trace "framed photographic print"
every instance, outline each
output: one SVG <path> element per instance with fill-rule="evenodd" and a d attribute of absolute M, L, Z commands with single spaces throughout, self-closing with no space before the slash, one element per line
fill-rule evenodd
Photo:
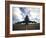
<path fill-rule="evenodd" d="M 45 10 L 44 3 L 39 3 L 31 2 L 27 2 L 13 1 L 6 1 L 5 6 L 5 13 L 6 11 L 5 16 L 6 17 L 5 20 L 6 20 L 5 23 L 6 24 L 5 27 L 5 36 L 8 37 L 15 37 L 22 36 L 26 36 L 39 35 L 44 35 L 45 31 L 44 32 L 45 28 L 44 30 L 45 26 Z"/>

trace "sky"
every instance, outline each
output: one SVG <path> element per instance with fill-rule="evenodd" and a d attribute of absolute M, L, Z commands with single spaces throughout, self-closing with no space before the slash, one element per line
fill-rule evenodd
<path fill-rule="evenodd" d="M 25 16 L 28 15 L 30 21 L 36 21 L 38 24 L 40 21 L 40 8 L 36 8 L 26 7 L 13 7 L 12 10 L 12 18 L 13 24 L 21 21 L 24 21 Z"/>

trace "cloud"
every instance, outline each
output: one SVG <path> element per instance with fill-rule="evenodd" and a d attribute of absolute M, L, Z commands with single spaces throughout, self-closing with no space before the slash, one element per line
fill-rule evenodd
<path fill-rule="evenodd" d="M 13 14 L 12 12 L 13 16 L 12 18 L 14 18 L 13 21 L 13 23 L 17 22 L 24 21 L 25 16 L 28 15 L 29 16 L 29 20 L 32 21 L 34 21 L 39 22 L 40 20 L 40 9 L 38 8 L 30 8 L 26 7 L 28 8 L 24 7 L 16 7 L 18 8 L 14 7 L 13 10 Z"/>

